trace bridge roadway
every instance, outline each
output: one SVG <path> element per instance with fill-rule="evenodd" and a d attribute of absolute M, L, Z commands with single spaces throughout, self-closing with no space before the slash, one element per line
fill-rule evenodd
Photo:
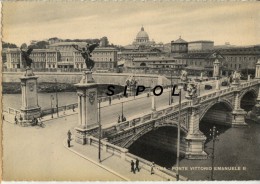
<path fill-rule="evenodd" d="M 138 96 L 134 99 L 133 97 L 129 97 L 129 101 L 125 101 L 124 99 L 119 100 L 115 100 L 113 101 L 111 106 L 106 102 L 102 105 L 101 106 L 101 123 L 103 127 L 107 127 L 117 122 L 118 120 L 118 116 L 122 114 L 122 101 L 123 103 L 123 115 L 126 117 L 127 121 L 130 117 L 137 116 L 137 117 L 145 113 L 151 112 L 152 102 L 152 97 L 147 97 L 147 94 L 143 94 Z M 170 89 L 164 89 L 164 91 L 162 95 L 155 97 L 156 101 L 156 107 L 158 108 L 169 105 L 169 99 Z M 211 92 L 215 91 L 216 87 L 216 82 L 215 80 L 213 81 L 206 81 L 201 83 L 200 86 L 199 93 L 202 95 Z M 174 104 L 178 103 L 179 97 L 177 96 L 173 96 L 173 104 Z M 213 88 L 210 90 L 205 90 L 204 87 L 206 84 L 210 84 Z M 229 88 L 227 86 L 222 86 L 221 89 Z M 185 99 L 184 95 L 186 94 L 182 93 L 182 99 Z M 178 92 L 177 89 L 176 92 Z"/>

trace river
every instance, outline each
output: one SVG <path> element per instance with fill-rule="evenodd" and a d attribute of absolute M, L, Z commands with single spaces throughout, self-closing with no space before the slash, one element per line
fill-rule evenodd
<path fill-rule="evenodd" d="M 21 105 L 21 94 L 3 94 L 3 106 L 4 110 L 7 110 L 9 106 L 10 107 L 17 109 L 20 109 Z M 59 92 L 57 93 L 58 99 L 58 105 L 61 106 L 74 103 L 77 103 L 77 93 L 75 92 Z M 54 93 L 38 93 L 38 100 L 39 106 L 43 109 L 47 109 L 51 107 L 51 95 L 53 95 L 54 99 L 53 101 L 52 99 L 53 107 L 57 106 L 56 105 L 56 94 Z"/>

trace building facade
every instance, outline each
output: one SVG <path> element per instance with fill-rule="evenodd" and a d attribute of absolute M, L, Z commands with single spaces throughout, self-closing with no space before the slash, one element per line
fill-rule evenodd
<path fill-rule="evenodd" d="M 260 58 L 260 45 L 256 46 L 244 47 L 235 47 L 231 48 L 217 49 L 217 51 L 223 55 L 225 59 L 224 65 L 230 70 L 235 70 L 247 72 L 254 74 L 255 70 L 255 65 L 257 62 L 258 58 Z"/>
<path fill-rule="evenodd" d="M 143 58 L 133 58 L 132 60 L 128 60 L 125 64 L 125 67 L 128 72 L 131 72 L 136 73 L 134 72 L 141 73 L 152 73 L 167 74 L 172 72 L 173 75 L 179 75 L 181 70 L 187 66 L 183 63 L 177 63 L 179 62 L 175 59 L 170 57 L 145 57 Z"/>
<path fill-rule="evenodd" d="M 181 38 L 181 37 L 180 35 L 179 39 L 175 40 L 176 41 L 171 41 L 171 53 L 173 53 L 177 55 L 178 54 L 187 53 L 188 51 L 188 42 L 187 42 Z"/>
<path fill-rule="evenodd" d="M 30 56 L 33 61 L 34 61 L 32 64 L 32 68 L 42 69 L 47 68 L 57 68 L 58 58 L 59 53 L 57 51 L 49 49 L 34 49 Z M 6 67 L 10 69 L 16 69 L 23 68 L 22 54 L 20 50 L 21 49 L 16 48 L 14 49 L 4 49 L 3 52 L 5 53 L 6 57 Z"/>
<path fill-rule="evenodd" d="M 38 69 L 64 69 L 69 71 L 69 69 L 82 69 L 86 68 L 85 62 L 83 57 L 82 57 L 80 52 L 75 49 L 72 45 L 77 45 L 80 47 L 85 47 L 87 43 L 78 42 L 80 43 L 72 42 L 61 42 L 50 45 L 48 49 L 34 49 L 30 57 L 31 57 L 34 62 L 32 65 L 33 68 Z M 113 48 L 107 47 L 97 47 L 92 53 L 92 58 L 95 62 L 95 66 L 93 70 L 113 70 L 117 65 L 117 50 Z M 20 49 L 7 49 L 3 50 L 6 58 L 6 68 L 22 68 L 22 58 Z"/>
<path fill-rule="evenodd" d="M 201 51 L 208 50 L 212 50 L 214 46 L 214 42 L 213 41 L 209 41 L 199 40 L 201 41 L 196 41 L 188 42 L 188 51 L 200 50 Z"/>

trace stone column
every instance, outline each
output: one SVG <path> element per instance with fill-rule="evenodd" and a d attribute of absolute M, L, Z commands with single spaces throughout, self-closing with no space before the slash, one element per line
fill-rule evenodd
<path fill-rule="evenodd" d="M 220 90 L 220 80 L 217 80 L 216 83 L 216 90 Z"/>
<path fill-rule="evenodd" d="M 214 69 L 213 72 L 213 78 L 214 76 L 217 80 L 220 76 L 220 61 L 219 63 L 218 59 L 216 59 L 213 64 Z"/>
<path fill-rule="evenodd" d="M 75 85 L 77 89 L 78 99 L 79 114 L 78 117 L 78 126 L 74 128 L 76 129 L 75 141 L 81 144 L 85 144 L 88 143 L 88 136 L 92 134 L 94 134 L 98 132 L 98 125 L 97 114 L 98 116 L 97 107 L 97 84 L 94 80 L 92 76 L 92 72 L 90 71 L 84 71 L 80 83 L 76 84 Z"/>
<path fill-rule="evenodd" d="M 38 77 L 34 75 L 32 69 L 26 69 L 25 75 L 20 78 L 21 82 L 22 100 L 22 105 L 20 109 L 21 113 L 21 115 L 25 123 L 32 123 L 33 118 L 39 118 L 41 114 L 41 109 L 38 103 L 37 83 L 37 81 Z"/>
<path fill-rule="evenodd" d="M 256 64 L 255 78 L 256 79 L 260 79 L 260 58 L 259 58 L 257 63 Z"/>
<path fill-rule="evenodd" d="M 239 90 L 236 90 L 234 93 L 234 109 L 232 113 L 232 127 L 247 126 L 247 124 L 245 122 L 245 117 L 247 113 L 242 109 L 241 109 L 240 105 L 239 92 L 240 94 Z"/>
<path fill-rule="evenodd" d="M 191 159 L 206 159 L 207 157 L 207 155 L 205 151 L 204 150 L 204 144 L 206 140 L 206 138 L 203 133 L 199 130 L 199 125 L 200 119 L 199 108 L 197 107 L 193 107 L 192 110 L 189 120 L 189 130 L 187 135 L 186 138 L 185 137 L 187 143 L 186 154 L 185 153 L 186 158 Z"/>

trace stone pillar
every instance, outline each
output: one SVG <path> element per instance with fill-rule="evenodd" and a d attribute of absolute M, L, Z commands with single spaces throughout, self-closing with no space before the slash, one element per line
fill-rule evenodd
<path fill-rule="evenodd" d="M 185 153 L 186 158 L 191 159 L 206 159 L 207 157 L 207 155 L 205 151 L 204 150 L 204 144 L 206 140 L 206 138 L 203 133 L 199 130 L 199 125 L 200 119 L 199 108 L 193 107 L 192 110 L 191 115 L 189 119 L 189 130 L 187 135 L 186 138 L 185 137 L 187 143 L 186 154 Z"/>
<path fill-rule="evenodd" d="M 251 75 L 249 73 L 247 81 L 250 81 L 251 79 Z"/>
<path fill-rule="evenodd" d="M 152 106 L 151 109 L 152 111 L 156 111 L 156 96 L 154 95 L 153 94 L 151 98 L 152 102 Z"/>
<path fill-rule="evenodd" d="M 216 90 L 220 90 L 220 80 L 217 80 L 216 83 Z"/>
<path fill-rule="evenodd" d="M 213 64 L 214 69 L 213 72 L 213 78 L 214 76 L 217 80 L 220 76 L 220 61 L 219 63 L 218 59 L 216 59 Z"/>
<path fill-rule="evenodd" d="M 247 126 L 247 124 L 245 122 L 245 117 L 247 113 L 242 109 L 241 109 L 240 105 L 239 92 L 237 89 L 234 93 L 235 97 L 234 102 L 234 109 L 232 113 L 232 127 Z"/>
<path fill-rule="evenodd" d="M 21 111 L 21 115 L 25 123 L 32 123 L 33 118 L 39 118 L 41 115 L 41 109 L 38 103 L 37 83 L 37 81 L 38 77 L 34 75 L 32 69 L 26 69 L 25 75 L 20 78 L 21 82 L 22 100 L 22 105 L 20 109 Z"/>
<path fill-rule="evenodd" d="M 255 78 L 256 79 L 260 79 L 260 58 L 259 58 L 257 63 L 256 64 Z"/>
<path fill-rule="evenodd" d="M 76 84 L 75 85 L 77 89 L 78 99 L 79 114 L 78 115 L 78 126 L 74 128 L 76 129 L 75 141 L 81 144 L 85 144 L 88 143 L 88 137 L 90 134 L 97 133 L 98 131 L 98 122 L 97 115 L 98 117 L 97 102 L 97 85 L 94 80 L 92 76 L 92 72 L 90 71 L 84 71 L 80 83 Z"/>

